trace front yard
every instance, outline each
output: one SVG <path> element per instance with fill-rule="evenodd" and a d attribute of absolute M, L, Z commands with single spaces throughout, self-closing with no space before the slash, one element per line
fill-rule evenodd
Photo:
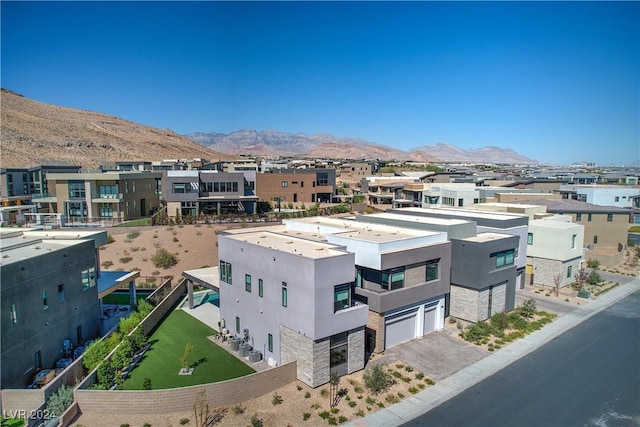
<path fill-rule="evenodd" d="M 182 310 L 175 310 L 169 315 L 149 338 L 150 347 L 143 357 L 139 365 L 132 370 L 130 376 L 124 381 L 124 390 L 142 390 L 151 386 L 151 389 L 162 389 L 188 386 L 222 381 L 247 375 L 255 372 L 252 368 L 243 363 L 235 357 L 211 342 L 207 337 L 218 333 Z M 191 375 L 178 375 L 181 368 L 181 361 L 188 343 L 192 345 L 187 364 L 195 369 Z"/>

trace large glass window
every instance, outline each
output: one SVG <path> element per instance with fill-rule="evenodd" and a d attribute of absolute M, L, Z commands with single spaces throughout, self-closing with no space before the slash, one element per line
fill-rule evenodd
<path fill-rule="evenodd" d="M 532 245 L 533 243 L 533 233 L 528 233 L 527 238 L 527 243 L 528 245 Z"/>
<path fill-rule="evenodd" d="M 317 173 L 317 182 L 318 186 L 324 186 L 329 185 L 328 173 L 324 172 L 321 172 Z"/>
<path fill-rule="evenodd" d="M 439 277 L 438 271 L 439 269 L 439 261 L 437 260 L 435 261 L 431 261 L 427 263 L 426 268 L 426 279 L 427 283 L 428 281 L 437 280 Z"/>
<path fill-rule="evenodd" d="M 76 198 L 75 199 L 79 198 L 84 199 L 85 197 L 85 188 L 84 181 L 68 181 L 69 198 L 72 199 Z"/>
<path fill-rule="evenodd" d="M 345 309 L 350 307 L 350 284 L 343 284 L 341 285 L 335 286 L 334 291 L 334 312 Z"/>
<path fill-rule="evenodd" d="M 113 208 L 111 204 L 109 203 L 102 203 L 101 205 L 100 203 L 99 211 L 100 217 L 113 217 Z"/>
<path fill-rule="evenodd" d="M 117 185 L 113 184 L 114 185 L 99 185 L 98 188 L 99 197 L 102 198 L 117 198 L 118 194 L 118 189 Z"/>
<path fill-rule="evenodd" d="M 340 365 L 346 364 L 348 361 L 348 332 L 343 332 L 330 337 L 330 367 L 333 368 Z"/>
<path fill-rule="evenodd" d="M 507 265 L 511 265 L 514 263 L 515 253 L 515 249 L 504 251 L 492 254 L 490 256 L 495 259 L 496 268 L 501 267 Z"/>
<path fill-rule="evenodd" d="M 383 271 L 381 274 L 381 287 L 386 290 L 392 290 L 399 289 L 404 287 L 405 272 L 404 267 Z"/>

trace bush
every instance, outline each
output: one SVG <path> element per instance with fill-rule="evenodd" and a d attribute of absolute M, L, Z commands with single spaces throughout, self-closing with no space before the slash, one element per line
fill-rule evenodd
<path fill-rule="evenodd" d="M 252 427 L 262 427 L 263 425 L 263 421 L 256 415 L 258 414 L 254 414 L 251 418 L 250 420 L 251 424 Z"/>
<path fill-rule="evenodd" d="M 277 405 L 281 404 L 283 401 L 282 397 L 276 393 L 274 393 L 272 399 L 272 403 L 274 406 Z"/>
<path fill-rule="evenodd" d="M 311 416 L 311 413 L 307 412 L 304 412 L 303 415 L 303 419 L 304 421 L 308 420 Z"/>
<path fill-rule="evenodd" d="M 139 231 L 132 231 L 126 235 L 126 238 L 129 240 L 133 240 L 141 235 Z"/>
<path fill-rule="evenodd" d="M 104 269 L 108 269 L 109 267 L 113 266 L 113 262 L 108 260 L 102 262 L 101 265 Z"/>
<path fill-rule="evenodd" d="M 587 267 L 592 269 L 597 270 L 600 266 L 600 261 L 596 259 L 589 259 L 587 262 Z"/>
<path fill-rule="evenodd" d="M 347 421 L 347 417 L 346 417 L 342 415 L 341 414 L 338 418 L 338 423 L 341 424 L 346 422 Z"/>
<path fill-rule="evenodd" d="M 182 425 L 185 425 L 189 423 L 190 421 L 190 419 L 188 418 L 181 418 L 179 422 L 181 426 Z"/>
<path fill-rule="evenodd" d="M 587 283 L 594 286 L 599 284 L 602 280 L 601 276 L 594 270 L 593 269 L 587 278 Z"/>
<path fill-rule="evenodd" d="M 520 312 L 523 317 L 527 318 L 531 318 L 535 314 L 536 308 L 536 304 L 535 300 L 534 300 L 530 298 L 530 299 L 525 300 L 520 308 Z"/>
<path fill-rule="evenodd" d="M 107 244 L 111 244 L 111 243 L 115 242 L 115 240 L 111 234 L 108 234 L 107 239 Z"/>
<path fill-rule="evenodd" d="M 47 399 L 46 404 L 46 409 L 51 417 L 60 417 L 64 412 L 73 402 L 73 389 L 66 385 L 62 385 Z"/>
<path fill-rule="evenodd" d="M 159 248 L 156 252 L 151 258 L 153 265 L 158 268 L 162 268 L 166 269 L 173 266 L 177 264 L 178 260 L 176 256 L 172 254 L 163 248 Z"/>
<path fill-rule="evenodd" d="M 310 396 L 311 396 L 309 391 L 307 391 L 306 393 L 305 391 L 304 398 L 310 398 Z"/>
<path fill-rule="evenodd" d="M 128 256 L 127 256 L 119 259 L 119 262 L 123 264 L 130 263 L 128 262 L 132 261 L 132 257 Z"/>
<path fill-rule="evenodd" d="M 95 341 L 88 345 L 83 354 L 83 364 L 88 371 L 91 371 L 106 357 L 110 350 L 108 349 L 105 340 Z"/>
<path fill-rule="evenodd" d="M 364 372 L 363 377 L 364 382 L 366 387 L 375 395 L 382 392 L 386 391 L 395 381 L 391 375 L 385 369 L 381 364 L 376 364 L 369 370 Z"/>
<path fill-rule="evenodd" d="M 151 390 L 152 388 L 152 382 L 150 378 L 146 377 L 145 377 L 143 381 L 143 386 L 144 390 Z"/>
<path fill-rule="evenodd" d="M 246 408 L 241 406 L 242 405 L 235 405 L 233 408 L 233 410 L 234 414 L 238 415 L 243 414 Z"/>

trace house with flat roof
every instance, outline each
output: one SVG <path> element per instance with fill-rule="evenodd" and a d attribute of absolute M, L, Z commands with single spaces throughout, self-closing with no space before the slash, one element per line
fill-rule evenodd
<path fill-rule="evenodd" d="M 286 231 L 282 226 L 253 229 L 228 230 L 219 234 L 219 257 L 221 316 L 223 324 L 233 333 L 254 349 L 260 351 L 271 365 L 297 361 L 297 378 L 313 388 L 328 383 L 333 370 L 342 375 L 363 369 L 365 360 L 364 343 L 368 312 L 367 305 L 356 301 L 352 289 L 355 275 L 354 266 L 355 255 L 339 245 L 302 238 Z"/>
<path fill-rule="evenodd" d="M 526 241 L 529 217 L 529 215 L 500 212 L 485 212 L 473 209 L 451 208 L 439 207 L 441 208 L 412 208 L 394 209 L 389 212 L 406 215 L 427 217 L 461 219 L 475 222 L 477 226 L 477 233 L 488 232 L 502 233 L 517 236 L 519 239 L 515 252 L 515 263 L 517 270 L 516 287 L 524 287 L 524 276 L 526 264 L 527 248 Z M 515 288 L 512 293 L 515 297 Z"/>
<path fill-rule="evenodd" d="M 147 171 L 106 171 L 108 172 L 47 173 L 48 189 L 53 192 L 49 197 L 40 199 L 40 203 L 48 205 L 47 211 L 53 213 L 62 213 L 69 222 L 102 222 L 115 223 L 152 215 L 160 206 L 161 185 L 162 173 Z"/>
<path fill-rule="evenodd" d="M 337 192 L 336 185 L 336 169 L 328 168 L 309 168 L 307 169 L 272 169 L 268 172 L 259 173 L 255 174 L 256 185 L 256 194 L 260 200 L 277 203 L 291 203 L 295 205 L 303 203 L 307 204 L 314 203 L 332 203 Z"/>
<path fill-rule="evenodd" d="M 220 172 L 213 170 L 203 170 L 175 171 L 171 170 L 163 172 L 162 192 L 167 203 L 167 215 L 173 219 L 177 216 L 197 218 L 200 214 L 209 215 L 219 215 L 249 213 L 256 213 L 258 198 L 250 187 L 243 172 Z"/>
<path fill-rule="evenodd" d="M 632 201 L 634 196 L 640 196 L 640 187 L 635 186 L 613 185 L 568 185 L 562 185 L 558 191 L 562 196 L 563 199 L 568 199 L 581 201 L 601 206 L 613 206 L 621 208 L 628 208 L 632 207 Z"/>
<path fill-rule="evenodd" d="M 446 314 L 446 300 L 449 292 L 451 261 L 451 245 L 444 232 L 412 229 L 394 226 L 366 223 L 344 219 L 315 217 L 304 219 L 283 220 L 288 233 L 304 233 L 330 243 L 342 246 L 348 251 L 355 254 L 355 281 L 352 288 L 356 299 L 367 304 L 369 311 L 365 340 L 366 353 L 379 352 L 405 341 L 421 337 L 444 327 L 444 318 Z"/>
<path fill-rule="evenodd" d="M 574 275 L 580 269 L 584 256 L 584 225 L 572 223 L 571 218 L 567 216 L 556 215 L 547 218 L 530 220 L 527 241 L 528 248 L 527 253 L 526 284 L 530 285 L 555 286 L 563 287 L 575 282 Z"/>
<path fill-rule="evenodd" d="M 0 388 L 24 388 L 33 383 L 35 375 L 43 369 L 53 369 L 68 349 L 100 336 L 100 306 L 97 287 L 100 270 L 98 248 L 107 242 L 107 231 L 65 231 L 10 228 L 0 230 L 0 268 L 0 310 L 2 314 L 1 331 L 1 360 Z"/>
<path fill-rule="evenodd" d="M 451 218 L 433 217 L 386 212 L 381 214 L 359 215 L 355 218 L 363 222 L 379 223 L 424 230 L 436 230 L 446 232 L 451 244 L 451 291 L 448 297 L 446 314 L 466 320 L 475 322 L 483 320 L 497 312 L 514 310 L 515 306 L 515 290 L 518 273 L 515 265 L 515 254 L 519 238 L 501 233 L 478 233 L 476 221 Z"/>

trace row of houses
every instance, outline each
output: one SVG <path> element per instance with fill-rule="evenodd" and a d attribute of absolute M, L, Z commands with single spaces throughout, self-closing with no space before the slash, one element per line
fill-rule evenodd
<path fill-rule="evenodd" d="M 552 286 L 557 275 L 560 287 L 571 283 L 583 260 L 583 225 L 572 223 L 566 215 L 546 214 L 531 222 L 528 214 L 452 208 L 399 208 L 383 213 L 341 218 L 320 217 L 283 220 L 282 225 L 222 232 L 218 237 L 219 254 L 218 281 L 206 284 L 219 292 L 222 324 L 276 364 L 297 361 L 299 379 L 313 387 L 327 383 L 332 372 L 349 373 L 362 369 L 369 355 L 442 329 L 447 316 L 477 322 L 514 309 L 517 290 L 533 283 Z M 189 276 L 191 286 L 203 283 Z"/>

